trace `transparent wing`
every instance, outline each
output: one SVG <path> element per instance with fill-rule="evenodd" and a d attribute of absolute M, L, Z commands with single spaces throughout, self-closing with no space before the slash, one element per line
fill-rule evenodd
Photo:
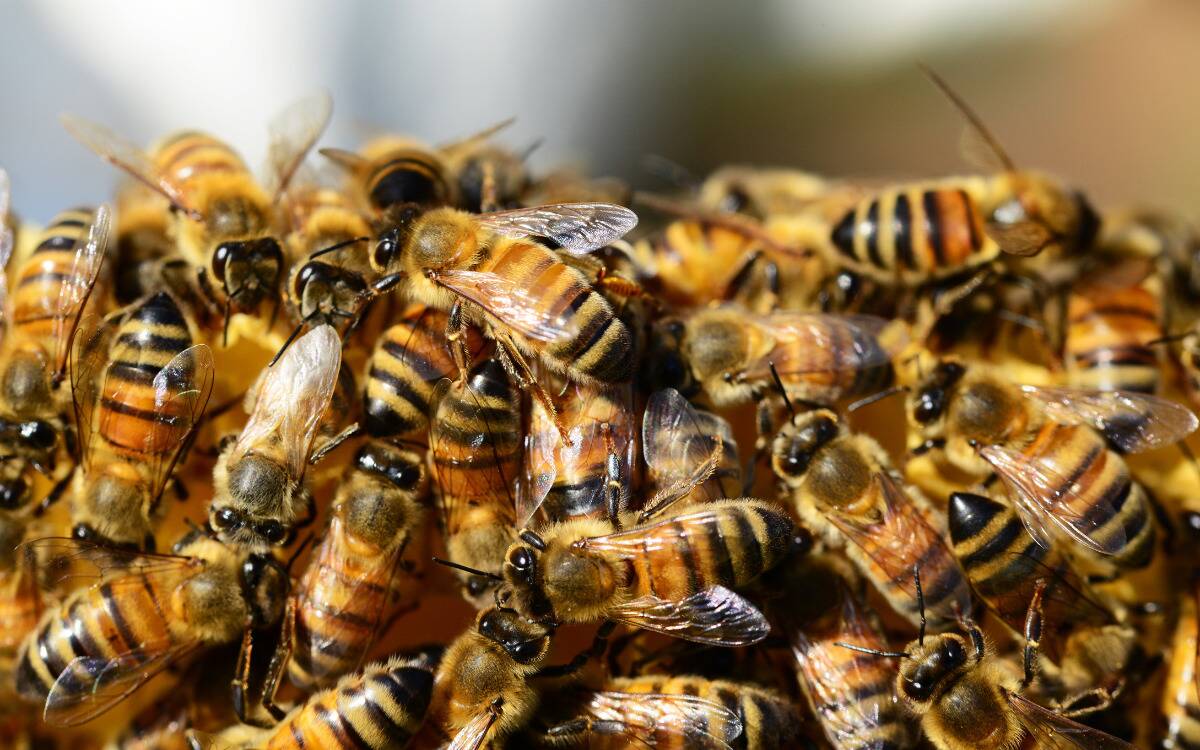
<path fill-rule="evenodd" d="M 119 326 L 120 316 L 111 316 L 97 326 L 89 324 L 95 320 L 90 316 L 76 330 L 70 347 L 69 370 L 73 411 L 75 419 L 77 460 L 87 471 L 90 467 L 91 450 L 93 446 L 93 420 L 100 393 L 100 374 L 107 364 L 111 340 Z"/>
<path fill-rule="evenodd" d="M 731 647 L 747 646 L 765 639 L 771 628 L 764 615 L 745 598 L 725 587 L 716 586 L 704 590 L 678 601 L 665 600 L 651 595 L 632 600 L 616 607 L 610 613 L 611 619 L 685 640 L 716 646 Z"/>
<path fill-rule="evenodd" d="M 1135 750 L 1135 746 L 1097 729 L 1080 724 L 1029 700 L 1014 692 L 1005 691 L 1005 697 L 1022 725 L 1036 740 L 1036 747 L 1040 750 Z"/>
<path fill-rule="evenodd" d="M 49 691 L 44 710 L 44 719 L 49 725 L 74 726 L 94 719 L 112 708 L 130 695 L 152 678 L 196 649 L 200 645 L 196 640 L 174 643 L 167 641 L 145 644 L 138 648 L 109 658 L 77 657 L 68 664 Z"/>
<path fill-rule="evenodd" d="M 101 269 L 107 248 L 111 224 L 111 209 L 105 204 L 97 209 L 87 230 L 76 247 L 71 271 L 60 287 L 59 294 L 52 309 L 55 346 L 54 361 L 56 372 L 64 371 L 71 341 Z"/>
<path fill-rule="evenodd" d="M 747 368 L 745 373 L 748 378 L 770 378 L 770 364 L 774 364 L 781 377 L 822 372 L 851 372 L 871 369 L 888 365 L 903 342 L 899 340 L 891 342 L 885 347 L 878 336 L 889 323 L 885 319 L 863 315 L 839 315 L 819 313 L 776 313 L 758 319 L 759 323 L 775 335 L 778 342 L 794 342 L 794 346 L 777 347 L 765 357 Z M 800 356 L 787 356 L 788 352 L 795 352 Z M 820 356 L 808 356 L 808 353 L 821 353 Z M 827 356 L 823 352 L 831 352 L 833 356 Z"/>
<path fill-rule="evenodd" d="M 14 249 L 14 232 L 9 223 L 10 199 L 10 182 L 6 171 L 0 168 L 0 336 L 6 329 L 9 316 L 8 307 L 7 268 Z"/>
<path fill-rule="evenodd" d="M 489 709 L 481 712 L 472 718 L 454 737 L 447 750 L 477 750 L 482 747 L 488 732 L 496 720 L 498 716 Z"/>
<path fill-rule="evenodd" d="M 559 453 L 564 447 L 559 433 L 552 423 L 545 409 L 538 399 L 532 399 L 530 420 L 531 428 L 525 439 L 524 464 L 524 480 L 517 498 L 516 510 L 518 527 L 526 527 L 545 501 L 558 475 Z"/>
<path fill-rule="evenodd" d="M 509 237 L 541 237 L 549 239 L 571 254 L 584 255 L 618 240 L 634 228 L 638 220 L 636 214 L 625 207 L 603 203 L 564 203 L 494 212 L 479 215 L 478 220 L 486 228 Z"/>
<path fill-rule="evenodd" d="M 486 140 L 509 127 L 516 122 L 516 117 L 510 117 L 472 134 L 454 141 L 448 142 L 438 147 L 439 150 L 445 152 L 452 152 L 481 141 Z"/>
<path fill-rule="evenodd" d="M 1022 553 L 1006 553 L 998 559 L 1008 560 L 1005 564 L 1009 570 L 1030 570 L 1027 579 L 1030 585 L 1014 587 L 1002 594 L 990 593 L 987 602 L 1001 619 L 1018 629 L 1023 626 L 1035 585 L 1039 578 L 1048 581 L 1043 595 L 1044 631 L 1051 632 L 1093 625 L 1097 626 L 1112 622 L 1112 615 L 1083 590 L 1084 583 L 1067 568 L 1055 568 Z M 1047 646 L 1043 640 L 1043 649 Z"/>
<path fill-rule="evenodd" d="M 1055 239 L 1047 228 L 1031 221 L 1027 221 L 1010 224 L 991 221 L 985 223 L 984 231 L 1000 248 L 1003 252 L 1020 257 L 1030 257 L 1038 254 Z"/>
<path fill-rule="evenodd" d="M 1106 537 L 1100 538 L 1099 532 L 1102 523 L 1088 516 L 1110 518 L 1116 511 L 1113 498 L 1104 497 L 1096 498 L 1094 509 L 1087 516 L 1074 511 L 1072 506 L 1087 507 L 1092 503 L 1083 497 L 1078 483 L 1060 473 L 1039 457 L 1030 457 L 1018 451 L 993 445 L 980 448 L 980 455 L 991 465 L 1010 492 L 1018 515 L 1031 535 L 1041 546 L 1048 548 L 1052 545 L 1050 527 L 1057 527 L 1078 543 L 1095 552 L 1108 555 L 1117 553 L 1125 546 L 1126 536 L 1123 527 L 1115 526 Z"/>
<path fill-rule="evenodd" d="M 330 403 L 337 380 L 341 358 L 341 340 L 330 325 L 321 325 L 298 339 L 275 364 L 267 369 L 259 382 L 253 410 L 234 447 L 233 459 L 239 457 L 265 441 L 277 441 L 284 446 L 289 475 L 297 479 L 304 475 L 313 439 L 321 418 Z"/>
<path fill-rule="evenodd" d="M 573 339 L 578 333 L 578 326 L 573 316 L 556 312 L 545 305 L 541 298 L 516 282 L 492 273 L 460 270 L 447 270 L 436 273 L 435 282 L 473 302 L 506 327 L 510 328 L 529 338 L 539 342 L 552 343 Z"/>
<path fill-rule="evenodd" d="M 647 403 L 642 426 L 645 458 L 658 491 L 670 490 L 687 492 L 699 484 L 706 499 L 714 500 L 729 496 L 726 491 L 734 485 L 740 486 L 740 468 L 737 462 L 737 449 L 729 423 L 721 417 L 696 409 L 675 389 L 666 389 L 652 394 Z M 698 476 L 698 470 L 703 470 L 703 476 Z"/>
<path fill-rule="evenodd" d="M 79 142 L 102 158 L 169 200 L 174 206 L 187 212 L 192 218 L 200 219 L 198 212 L 187 206 L 184 196 L 177 186 L 165 175 L 142 149 L 122 138 L 104 126 L 72 115 L 66 114 L 60 118 L 66 130 Z"/>
<path fill-rule="evenodd" d="M 1104 391 L 1032 386 L 1026 385 L 1021 388 L 1026 395 L 1042 403 L 1051 419 L 1064 424 L 1087 424 L 1098 430 L 1122 452 L 1133 453 L 1156 449 L 1179 441 L 1197 429 L 1200 421 L 1189 409 L 1173 401 L 1149 394 L 1124 391 Z"/>
<path fill-rule="evenodd" d="M 96 583 L 129 575 L 140 587 L 141 581 L 135 576 L 142 575 L 172 579 L 190 574 L 203 565 L 202 561 L 191 557 L 140 552 L 87 542 L 69 537 L 44 537 L 22 543 L 18 548 L 22 555 L 29 554 L 38 562 L 40 586 L 50 590 L 66 582 Z"/>
<path fill-rule="evenodd" d="M 211 350 L 206 344 L 197 344 L 175 355 L 156 375 L 151 383 L 154 396 L 153 413 L 157 416 L 144 441 L 147 454 L 155 457 L 150 476 L 151 497 L 157 502 L 177 462 L 190 444 L 206 408 L 215 380 L 215 367 Z"/>
<path fill-rule="evenodd" d="M 326 92 L 320 92 L 291 104 L 277 115 L 269 124 L 268 169 L 265 176 L 268 192 L 277 198 L 284 193 L 296 172 L 329 123 L 332 113 L 332 97 Z"/>
<path fill-rule="evenodd" d="M 594 693 L 584 711 L 593 720 L 592 731 L 599 735 L 622 736 L 646 746 L 654 746 L 656 737 L 665 734 L 675 735 L 683 741 L 686 747 L 719 750 L 731 750 L 731 745 L 743 732 L 742 722 L 737 714 L 721 705 L 696 696 L 646 693 L 625 693 L 614 690 Z"/>

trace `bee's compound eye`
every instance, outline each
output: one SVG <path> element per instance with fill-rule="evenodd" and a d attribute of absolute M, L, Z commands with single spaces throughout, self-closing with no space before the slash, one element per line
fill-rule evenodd
<path fill-rule="evenodd" d="M 284 540 L 287 534 L 287 530 L 282 523 L 274 520 L 269 520 L 257 524 L 255 528 L 257 534 L 273 545 L 278 544 Z"/>
<path fill-rule="evenodd" d="M 389 480 L 398 487 L 404 489 L 410 489 L 416 486 L 421 477 L 421 471 L 419 467 L 411 464 L 407 464 L 401 467 L 398 467 L 389 473 Z"/>
<path fill-rule="evenodd" d="M 914 410 L 914 418 L 918 423 L 926 424 L 933 421 L 940 416 L 944 409 L 945 401 L 945 392 L 940 388 L 928 388 L 919 394 Z"/>
<path fill-rule="evenodd" d="M 524 641 L 510 647 L 509 651 L 514 660 L 521 663 L 527 663 L 538 657 L 541 651 L 541 647 L 539 641 Z"/>
<path fill-rule="evenodd" d="M 225 274 L 228 262 L 234 253 L 236 248 L 239 243 L 222 243 L 214 250 L 211 262 L 212 270 L 216 278 L 223 281 L 225 278 Z"/>
<path fill-rule="evenodd" d="M 213 524 L 219 529 L 224 530 L 228 530 L 239 527 L 241 524 L 240 516 L 233 508 L 225 507 L 216 511 L 213 518 Z"/>
<path fill-rule="evenodd" d="M 37 449 L 48 449 L 54 445 L 56 437 L 55 430 L 45 421 L 36 421 L 23 423 L 20 428 L 20 434 L 30 447 Z"/>
<path fill-rule="evenodd" d="M 513 550 L 509 555 L 508 563 L 518 570 L 525 571 L 532 569 L 534 562 L 534 557 L 531 551 L 525 547 L 520 547 Z"/>

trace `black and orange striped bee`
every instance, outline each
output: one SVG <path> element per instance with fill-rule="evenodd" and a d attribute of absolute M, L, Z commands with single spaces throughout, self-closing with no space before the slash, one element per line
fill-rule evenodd
<path fill-rule="evenodd" d="M 207 405 L 215 377 L 212 353 L 206 344 L 193 345 L 186 319 L 168 293 L 160 292 L 135 305 L 72 349 L 71 380 L 81 459 L 72 500 L 73 536 L 87 541 L 153 550 L 152 518 L 177 461 L 184 454 Z"/>
<path fill-rule="evenodd" d="M 294 685 L 306 691 L 329 686 L 337 679 L 359 668 L 384 625 L 386 613 L 395 610 L 404 572 L 401 559 L 409 543 L 421 529 L 428 481 L 424 465 L 425 454 L 414 446 L 376 440 L 363 445 L 355 455 L 353 468 L 337 489 L 326 531 L 293 591 L 284 616 L 280 646 L 274 660 L 275 671 L 264 690 L 268 711 L 273 705 L 274 692 L 285 669 Z"/>
<path fill-rule="evenodd" d="M 68 132 L 89 149 L 167 199 L 175 214 L 172 231 L 178 253 L 197 269 L 197 283 L 207 296 L 225 309 L 226 340 L 231 313 L 255 313 L 263 303 L 276 297 L 286 269 L 274 210 L 280 196 L 327 124 L 333 107 L 329 95 L 318 95 L 290 105 L 271 122 L 270 169 L 269 185 L 259 184 L 237 152 L 217 138 L 198 131 L 183 131 L 164 138 L 147 153 L 102 126 L 70 115 L 62 118 Z"/>
<path fill-rule="evenodd" d="M 67 488 L 73 466 L 68 459 L 73 437 L 67 427 L 71 407 L 68 389 L 58 387 L 66 378 L 70 345 L 100 276 L 109 241 L 111 213 L 106 205 L 96 210 L 82 208 L 65 211 L 56 216 L 38 238 L 33 251 L 16 270 L 11 298 L 6 284 L 0 284 L 0 306 L 3 310 L 4 331 L 0 362 L 0 452 L 6 457 L 0 467 L 0 507 L 11 509 L 27 504 L 37 473 L 57 482 L 43 502 L 47 506 Z M 12 250 L 11 233 L 6 232 L 0 247 L 7 255 L 0 258 L 6 265 Z"/>
<path fill-rule="evenodd" d="M 322 148 L 318 152 L 346 172 L 346 191 L 360 209 L 377 215 L 394 206 L 412 204 L 426 208 L 457 205 L 459 201 L 457 186 L 444 159 L 437 149 L 411 138 L 400 136 L 382 136 L 369 141 L 358 153 L 336 148 Z"/>
<path fill-rule="evenodd" d="M 1123 459 L 1105 441 L 1124 454 L 1148 450 L 1180 440 L 1196 428 L 1198 419 L 1183 406 L 1149 394 L 1120 391 L 1102 392 L 1015 384 L 987 365 L 965 365 L 954 359 L 942 359 L 909 395 L 910 445 L 916 452 L 939 450 L 958 469 L 981 480 L 993 471 L 1004 481 L 1024 526 L 1040 545 L 1050 546 L 1055 535 L 1067 538 L 1094 563 L 1120 569 L 1145 567 L 1153 556 L 1157 531 L 1145 490 L 1134 482 Z"/>
<path fill-rule="evenodd" d="M 221 452 L 213 471 L 213 496 L 208 509 L 209 522 L 222 541 L 262 551 L 286 543 L 295 526 L 313 514 L 312 499 L 304 478 L 312 456 L 324 454 L 330 443 L 314 448 L 315 438 L 338 385 L 341 368 L 341 341 L 331 326 L 321 325 L 298 339 L 274 364 L 265 369 L 251 392 L 253 406 L 249 418 L 239 435 Z"/>
<path fill-rule="evenodd" d="M 94 583 L 69 595 L 57 609 L 47 611 L 38 627 L 27 634 L 19 652 L 15 686 L 23 699 L 44 704 L 44 717 L 49 724 L 68 726 L 83 723 L 107 712 L 169 666 L 180 664 L 206 646 L 232 643 L 243 636 L 243 658 L 248 658 L 249 632 L 278 622 L 284 608 L 288 579 L 286 571 L 273 558 L 237 552 L 203 533 L 193 532 L 178 544 L 173 555 L 137 553 L 70 539 L 48 538 L 29 542 L 26 548 L 34 551 L 53 585 L 69 579 L 92 579 Z M 235 683 L 235 708 L 243 704 L 237 699 Z"/>

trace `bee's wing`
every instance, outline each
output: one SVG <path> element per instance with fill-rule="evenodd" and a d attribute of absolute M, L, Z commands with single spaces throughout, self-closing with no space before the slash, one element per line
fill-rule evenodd
<path fill-rule="evenodd" d="M 543 425 L 541 429 L 531 429 L 525 436 L 524 464 L 523 469 L 524 478 L 516 499 L 516 517 L 518 526 L 526 527 L 544 502 L 557 478 L 560 452 L 566 449 L 557 430 L 550 422 L 549 416 L 538 399 L 532 399 L 531 423 Z M 578 451 L 579 440 L 586 438 L 572 435 Z"/>
<path fill-rule="evenodd" d="M 990 220 L 985 225 L 985 232 L 1000 248 L 1003 252 L 1020 257 L 1030 257 L 1038 254 L 1055 239 L 1050 230 L 1039 224 L 1029 221 L 1012 224 L 1004 224 Z"/>
<path fill-rule="evenodd" d="M 1189 409 L 1173 401 L 1149 394 L 1125 391 L 1103 391 L 1023 385 L 1022 392 L 1044 405 L 1051 419 L 1066 424 L 1087 424 L 1101 432 L 1123 453 L 1136 453 L 1155 449 L 1178 442 L 1194 431 L 1200 422 Z"/>
<path fill-rule="evenodd" d="M 915 582 L 913 578 L 914 567 L 934 545 L 947 546 L 942 537 L 926 520 L 905 492 L 889 474 L 882 472 L 875 475 L 883 502 L 879 519 L 864 522 L 855 517 L 831 511 L 827 517 L 849 540 L 858 546 L 894 581 L 916 599 Z M 957 592 L 959 612 L 968 612 L 972 609 L 968 590 L 964 587 Z M 951 552 L 947 547 L 943 552 L 947 558 L 954 559 Z"/>
<path fill-rule="evenodd" d="M 499 716 L 489 709 L 478 713 L 457 733 L 446 750 L 479 750 L 483 745 L 489 731 Z M 495 710 L 503 710 L 502 707 Z"/>
<path fill-rule="evenodd" d="M 76 140 L 108 162 L 169 200 L 173 206 L 188 213 L 193 219 L 200 219 L 199 213 L 193 208 L 187 205 L 183 193 L 158 167 L 143 150 L 119 136 L 105 126 L 65 113 L 60 119 L 65 128 Z"/>
<path fill-rule="evenodd" d="M 510 328 L 535 341 L 546 343 L 554 343 L 575 338 L 578 333 L 578 326 L 573 316 L 560 314 L 545 306 L 544 301 L 517 282 L 492 273 L 461 270 L 447 270 L 437 272 L 436 282 L 476 304 L 486 313 L 497 320 L 505 327 Z"/>
<path fill-rule="evenodd" d="M 636 214 L 627 208 L 613 204 L 601 203 L 563 203 L 480 214 L 477 219 L 484 227 L 503 235 L 516 238 L 531 236 L 549 239 L 573 255 L 584 255 L 618 240 L 634 228 L 638 221 Z"/>
<path fill-rule="evenodd" d="M 1022 553 L 1005 553 L 1002 558 L 1008 560 L 1006 570 L 1029 570 L 1027 578 L 1030 582 L 1030 587 L 1019 586 L 1002 594 L 994 593 L 985 598 L 1000 618 L 1011 625 L 1023 623 L 1029 608 L 1032 586 L 1038 579 L 1045 579 L 1047 584 L 1043 597 L 1043 608 L 1047 613 L 1044 627 L 1045 631 L 1105 624 L 1113 621 L 1112 615 L 1099 603 L 1081 588 L 1084 583 L 1067 569 L 1056 569 Z M 1058 622 L 1051 622 L 1050 611 L 1056 614 Z"/>
<path fill-rule="evenodd" d="M 651 595 L 629 601 L 614 608 L 609 615 L 611 619 L 685 640 L 714 646 L 733 647 L 747 646 L 765 639 L 771 628 L 764 615 L 750 602 L 735 592 L 722 586 L 715 586 L 691 595 L 679 601 L 667 600 Z"/>
<path fill-rule="evenodd" d="M 1042 546 L 1048 548 L 1052 545 L 1051 525 L 1060 529 L 1077 542 L 1094 552 L 1109 555 L 1119 552 L 1125 546 L 1126 536 L 1122 526 L 1113 526 L 1106 538 L 1099 538 L 1098 532 L 1104 524 L 1088 516 L 1110 518 L 1115 512 L 1113 498 L 1098 498 L 1094 514 L 1081 515 L 1071 510 L 1070 505 L 1084 502 L 1077 483 L 1046 464 L 1043 460 L 1029 457 L 1018 451 L 991 444 L 980 449 L 980 454 L 993 468 L 1009 490 L 1014 502 L 1014 507 L 1029 533 Z"/>
<path fill-rule="evenodd" d="M 10 182 L 6 171 L 0 168 L 0 336 L 6 331 L 9 317 L 7 279 L 7 267 L 14 249 L 14 233 L 8 219 L 10 208 Z"/>
<path fill-rule="evenodd" d="M 52 307 L 55 348 L 53 363 L 57 373 L 64 371 L 71 339 L 79 323 L 100 271 L 108 245 L 111 222 L 111 209 L 106 205 L 102 205 L 96 211 L 86 233 L 82 235 L 75 248 L 73 263 L 67 278 L 61 284 L 59 294 Z"/>
<path fill-rule="evenodd" d="M 40 585 L 50 590 L 68 581 L 83 581 L 95 584 L 129 575 L 141 585 L 137 575 L 165 578 L 171 580 L 197 570 L 204 563 L 195 558 L 184 556 L 140 552 L 88 542 L 68 537 L 43 537 L 22 543 L 18 548 L 22 555 L 29 554 L 38 561 Z"/>
<path fill-rule="evenodd" d="M 292 178 L 329 123 L 332 113 L 332 97 L 326 92 L 320 92 L 293 103 L 276 115 L 269 125 L 268 167 L 265 177 L 265 185 L 269 193 L 277 199 L 285 192 Z"/>
<path fill-rule="evenodd" d="M 695 408 L 676 389 L 665 389 L 651 395 L 644 411 L 642 430 L 645 458 L 659 491 L 646 507 L 654 507 L 661 502 L 657 495 L 683 495 L 701 483 L 707 499 L 714 500 L 732 496 L 727 493 L 734 486 L 740 487 L 740 468 L 737 458 L 737 448 L 729 423 L 721 417 Z"/>
<path fill-rule="evenodd" d="M 1062 715 L 1035 703 L 1014 692 L 1005 690 L 1005 697 L 1024 728 L 1036 741 L 1036 747 L 1042 750 L 1135 750 L 1135 746 L 1097 729 L 1076 722 Z"/>
<path fill-rule="evenodd" d="M 881 367 L 890 363 L 900 342 L 892 342 L 885 347 L 878 335 L 889 322 L 880 318 L 863 315 L 841 315 L 821 313 L 777 313 L 756 319 L 768 330 L 775 334 L 779 340 L 792 340 L 803 344 L 799 351 L 820 352 L 831 352 L 832 356 L 803 357 L 802 361 L 794 361 L 790 358 L 780 359 L 772 352 L 746 369 L 745 376 L 756 379 L 771 377 L 769 365 L 774 364 L 781 377 L 822 372 L 853 372 Z"/>
<path fill-rule="evenodd" d="M 90 316 L 75 331 L 69 349 L 69 371 L 73 410 L 76 429 L 76 461 L 88 470 L 93 445 L 93 421 L 100 394 L 100 375 L 107 363 L 111 341 L 119 325 L 120 315 L 108 317 L 98 325 L 93 325 L 95 319 Z"/>
<path fill-rule="evenodd" d="M 679 737 L 686 747 L 707 750 L 732 750 L 732 743 L 743 733 L 743 725 L 738 715 L 724 706 L 698 696 L 646 693 L 628 693 L 616 691 L 604 691 L 593 694 L 584 712 L 592 719 L 592 731 L 599 735 L 619 736 L 651 748 L 657 736 L 669 734 Z"/>
<path fill-rule="evenodd" d="M 278 441 L 284 448 L 289 475 L 297 479 L 304 475 L 316 429 L 331 400 L 337 382 L 341 358 L 341 340 L 330 325 L 322 325 L 307 333 L 290 346 L 279 360 L 265 371 L 258 384 L 253 410 L 234 447 L 234 457 L 241 456 L 264 441 Z"/>
<path fill-rule="evenodd" d="M 207 405 L 215 380 L 214 360 L 211 350 L 205 343 L 192 346 L 173 357 L 154 377 L 151 385 L 154 395 L 153 409 L 156 419 L 144 439 L 148 454 L 155 457 L 150 476 L 150 492 L 154 502 L 158 500 L 177 462 L 190 445 Z M 165 452 L 162 446 L 170 446 Z"/>
<path fill-rule="evenodd" d="M 500 121 L 477 132 L 456 140 L 444 143 L 438 146 L 438 150 L 444 152 L 452 152 L 460 149 L 466 146 L 488 139 L 512 125 L 517 121 L 515 116 Z"/>
<path fill-rule="evenodd" d="M 201 645 L 195 639 L 177 642 L 165 641 L 142 644 L 136 648 L 109 658 L 77 657 L 70 662 L 59 676 L 50 690 L 45 703 L 44 718 L 48 724 L 62 726 L 75 726 L 94 719 L 112 708 L 166 668 L 177 663 Z"/>

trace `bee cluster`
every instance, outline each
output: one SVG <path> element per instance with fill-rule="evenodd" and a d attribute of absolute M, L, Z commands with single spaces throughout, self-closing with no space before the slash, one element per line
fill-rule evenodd
<path fill-rule="evenodd" d="M 1185 221 L 1146 212 L 1097 214 L 1083 196 L 1049 176 L 1017 168 L 957 96 L 934 75 L 993 157 L 976 175 L 889 185 L 834 180 L 786 169 L 727 167 L 665 195 L 635 195 L 621 182 L 567 171 L 533 174 L 496 128 L 442 146 L 383 136 L 354 151 L 315 147 L 333 111 L 326 95 L 299 101 L 272 122 L 267 177 L 257 179 L 231 147 L 199 131 L 179 132 L 144 150 L 87 120 L 63 118 L 71 135 L 129 176 L 111 207 L 69 209 L 38 229 L 10 214 L 8 178 L 0 171 L 3 336 L 0 376 L 0 745 L 140 748 L 827 747 L 843 750 L 1200 747 L 1195 567 L 1191 550 L 1200 530 L 1200 469 L 1185 441 L 1198 424 L 1187 404 L 1200 388 L 1200 339 L 1187 328 L 1200 295 L 1200 241 Z"/>

